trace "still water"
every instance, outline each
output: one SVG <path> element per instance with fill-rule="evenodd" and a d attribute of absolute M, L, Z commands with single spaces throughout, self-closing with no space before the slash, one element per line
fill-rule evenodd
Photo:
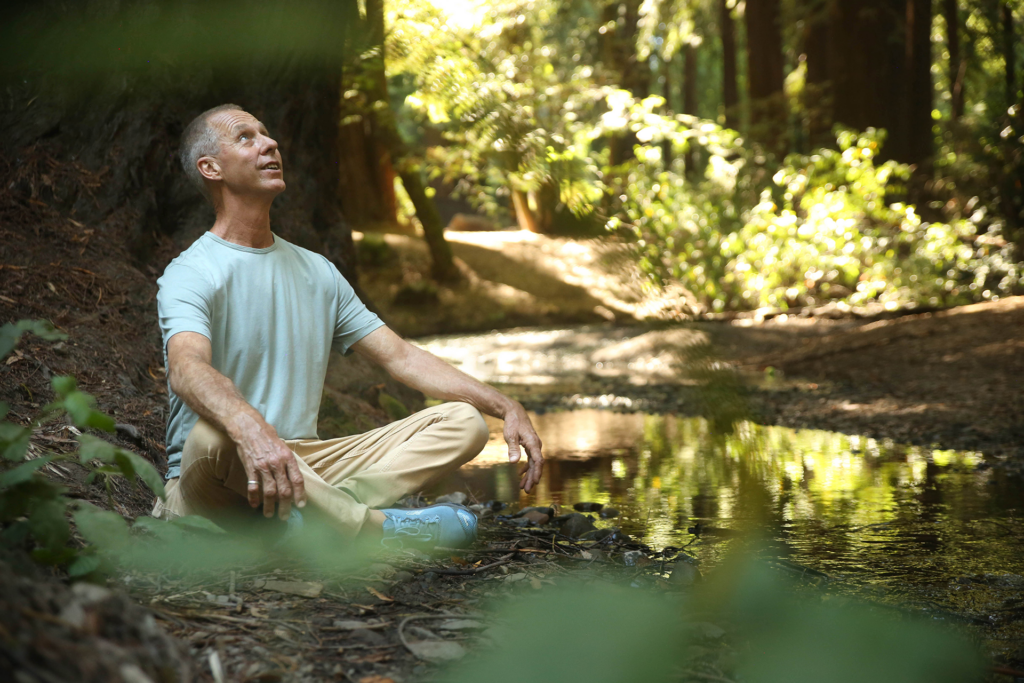
<path fill-rule="evenodd" d="M 491 421 L 491 441 L 478 459 L 441 484 L 437 491 L 466 490 L 479 500 L 498 499 L 518 506 L 598 502 L 620 509 L 621 517 L 597 525 L 618 527 L 655 548 L 686 546 L 708 569 L 736 544 L 755 537 L 767 543 L 767 553 L 825 573 L 844 591 L 935 614 L 937 618 L 967 621 L 981 627 L 991 650 L 1008 653 L 1022 641 L 1017 614 L 1024 602 L 1024 526 L 1020 519 L 1024 490 L 1021 481 L 986 466 L 981 454 L 907 447 L 854 436 L 743 423 L 732 437 L 713 437 L 702 419 L 596 410 L 574 410 L 531 415 L 545 446 L 547 465 L 540 488 L 528 497 L 517 490 L 517 467 L 509 464 L 498 421 Z M 729 531 L 697 539 L 686 530 L 698 522 Z"/>

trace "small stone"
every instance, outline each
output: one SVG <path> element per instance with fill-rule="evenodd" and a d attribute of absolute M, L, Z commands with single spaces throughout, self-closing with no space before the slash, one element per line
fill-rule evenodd
<path fill-rule="evenodd" d="M 414 578 L 414 576 L 411 572 L 405 571 L 397 571 L 391 579 L 395 582 L 403 582 L 408 581 Z"/>
<path fill-rule="evenodd" d="M 573 509 L 579 512 L 601 512 L 604 506 L 600 503 L 586 502 L 578 502 L 573 505 Z"/>
<path fill-rule="evenodd" d="M 595 529 L 593 521 L 588 517 L 579 513 L 573 513 L 567 520 L 563 522 L 559 530 L 561 534 L 570 538 L 578 538 L 584 534 Z"/>
<path fill-rule="evenodd" d="M 678 586 L 691 586 L 701 578 L 701 574 L 699 570 L 693 563 L 682 560 L 677 560 L 670 575 L 670 579 L 672 583 Z"/>
<path fill-rule="evenodd" d="M 619 516 L 619 512 L 616 508 L 606 507 L 599 511 L 600 518 L 605 519 L 611 519 Z"/>
<path fill-rule="evenodd" d="M 629 552 L 624 553 L 623 558 L 624 563 L 628 566 L 637 566 L 639 562 L 643 557 L 643 553 L 639 550 L 627 551 Z"/>
<path fill-rule="evenodd" d="M 443 495 L 436 499 L 436 503 L 441 504 L 446 504 L 464 505 L 468 499 L 467 493 L 457 491 L 449 494 Z"/>
<path fill-rule="evenodd" d="M 80 582 L 72 585 L 72 592 L 84 607 L 109 599 L 114 594 L 109 589 L 85 582 Z"/>
<path fill-rule="evenodd" d="M 79 601 L 71 601 L 64 607 L 58 616 L 60 619 L 76 629 L 80 629 L 84 626 L 86 618 L 86 614 Z"/>
<path fill-rule="evenodd" d="M 530 510 L 524 514 L 522 518 L 529 520 L 533 524 L 538 526 L 546 524 L 550 521 L 551 517 L 546 513 L 536 510 Z"/>

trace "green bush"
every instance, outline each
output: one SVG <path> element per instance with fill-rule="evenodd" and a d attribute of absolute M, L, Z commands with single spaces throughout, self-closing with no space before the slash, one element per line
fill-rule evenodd
<path fill-rule="evenodd" d="M 0 454 L 8 465 L 0 477 L 0 548 L 30 547 L 33 558 L 40 563 L 65 566 L 70 576 L 87 575 L 99 569 L 100 559 L 94 546 L 77 547 L 73 543 L 67 512 L 72 510 L 80 531 L 109 525 L 114 517 L 124 526 L 124 519 L 115 513 L 102 511 L 87 503 L 69 499 L 66 488 L 47 479 L 42 472 L 44 466 L 55 462 L 76 460 L 90 470 L 85 482 L 102 481 L 106 487 L 108 496 L 112 496 L 111 477 L 124 477 L 134 484 L 136 475 L 159 496 L 165 495 L 161 478 L 154 467 L 139 455 L 117 447 L 94 435 L 83 433 L 77 436 L 80 446 L 77 456 L 46 453 L 36 456 L 30 452 L 30 440 L 33 429 L 66 414 L 77 428 L 114 432 L 114 420 L 97 409 L 94 397 L 78 389 L 73 378 L 59 375 L 51 380 L 58 399 L 42 408 L 30 427 L 22 427 L 8 420 L 9 406 L 0 401 Z M 24 333 L 29 332 L 48 340 L 66 339 L 65 335 L 43 321 L 22 321 L 4 325 L 0 330 L 0 360 L 10 352 Z"/>
<path fill-rule="evenodd" d="M 676 170 L 650 171 L 648 158 L 656 161 L 661 151 L 649 146 L 637 147 L 638 162 L 629 172 L 623 192 L 623 209 L 636 240 L 641 267 L 656 284 L 677 279 L 693 292 L 701 304 L 711 311 L 746 309 L 765 306 L 785 309 L 836 301 L 858 306 L 876 301 L 891 309 L 910 304 L 953 305 L 1015 292 L 1024 282 L 1019 266 L 985 239 L 976 239 L 974 223 L 963 219 L 949 224 L 923 222 L 914 207 L 890 200 L 910 174 L 910 168 L 892 161 L 876 163 L 884 137 L 883 131 L 837 132 L 838 150 L 822 149 L 811 155 L 790 155 L 759 194 L 759 200 L 751 207 L 744 196 L 750 189 L 749 175 L 754 165 L 746 158 L 738 140 L 728 140 L 720 129 L 708 124 L 701 144 L 711 153 L 704 178 L 692 183 Z"/>

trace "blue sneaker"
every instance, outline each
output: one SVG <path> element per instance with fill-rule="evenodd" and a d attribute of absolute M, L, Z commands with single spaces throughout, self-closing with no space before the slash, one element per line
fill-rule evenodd
<path fill-rule="evenodd" d="M 382 544 L 388 547 L 400 548 L 408 544 L 421 548 L 437 546 L 459 548 L 468 546 L 476 539 L 477 529 L 477 517 L 465 507 L 453 504 L 438 504 L 432 506 L 416 509 L 381 509 L 386 518 L 383 524 L 383 535 Z"/>

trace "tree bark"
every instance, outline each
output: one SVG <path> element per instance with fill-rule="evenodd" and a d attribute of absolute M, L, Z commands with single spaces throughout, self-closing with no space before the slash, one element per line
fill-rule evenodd
<path fill-rule="evenodd" d="M 0 144 L 0 155 L 12 159 L 29 153 L 45 156 L 61 167 L 78 168 L 103 180 L 94 186 L 44 189 L 39 198 L 103 233 L 105 239 L 128 246 L 137 263 L 162 268 L 169 250 L 157 248 L 169 240 L 183 249 L 211 226 L 215 217 L 208 203 L 187 179 L 177 160 L 181 132 L 194 117 L 214 105 L 234 102 L 260 118 L 280 145 L 288 187 L 270 210 L 273 229 L 285 239 L 328 256 L 358 289 L 352 235 L 342 216 L 344 198 L 338 194 L 338 131 L 341 65 L 348 50 L 348 29 L 358 14 L 355 0 L 305 5 L 317 16 L 306 45 L 284 41 L 264 50 L 267 35 L 275 36 L 276 8 L 262 7 L 244 27 L 218 25 L 217 2 L 157 2 L 141 0 L 89 0 L 75 4 L 46 0 L 8 8 L 0 43 L 9 53 L 0 58 L 0 125 L 5 132 Z M 92 22 L 103 16 L 104 40 L 116 40 L 121 50 L 99 56 Z M 214 46 L 205 41 L 209 32 L 231 34 L 229 42 Z"/>
<path fill-rule="evenodd" d="M 1015 47 L 1015 33 L 1012 8 L 1008 2 L 1002 2 L 1000 6 L 1003 32 L 1002 49 L 1005 66 L 1006 108 L 1008 108 L 1016 103 L 1016 70 Z"/>
<path fill-rule="evenodd" d="M 698 71 L 697 56 L 697 50 L 691 43 L 687 43 L 683 50 L 684 60 L 683 89 L 683 113 L 692 116 L 698 116 L 698 90 L 697 75 Z M 700 151 L 695 140 L 691 138 L 689 142 L 688 151 L 685 158 L 686 174 L 690 179 L 696 179 L 699 174 Z"/>
<path fill-rule="evenodd" d="M 932 133 L 932 113 L 934 98 L 934 91 L 931 73 L 932 58 L 931 49 L 932 0 L 907 0 L 906 57 L 905 73 L 909 79 L 909 88 L 906 111 L 907 119 L 905 129 L 907 133 L 907 161 L 921 168 L 932 157 L 934 141 Z"/>
<path fill-rule="evenodd" d="M 805 85 L 802 102 L 806 114 L 807 136 L 811 149 L 834 145 L 836 141 L 831 134 L 832 120 L 829 53 L 829 26 L 824 3 L 813 0 L 804 0 L 802 7 L 804 11 L 803 51 L 806 67 Z"/>
<path fill-rule="evenodd" d="M 748 0 L 746 5 L 745 22 L 747 39 L 748 91 L 750 101 L 751 123 L 750 137 L 780 157 L 786 153 L 787 110 L 784 93 L 784 74 L 780 20 L 781 0 Z"/>
<path fill-rule="evenodd" d="M 863 130 L 871 126 L 887 130 L 887 139 L 881 156 L 912 163 L 909 157 L 906 126 L 908 120 L 906 104 L 910 84 L 905 73 L 906 55 L 906 24 L 907 0 L 846 0 L 832 4 L 829 16 L 830 29 L 829 54 L 834 117 L 836 121 L 856 130 Z"/>
<path fill-rule="evenodd" d="M 960 25 L 958 0 L 943 0 L 943 10 L 947 31 L 947 47 L 949 55 L 948 67 L 950 88 L 951 108 L 951 121 L 957 122 L 963 114 L 964 108 L 964 84 L 967 62 L 961 58 L 959 37 Z"/>
<path fill-rule="evenodd" d="M 672 105 L 672 98 L 673 94 L 671 86 L 672 60 L 661 60 L 659 63 L 663 85 L 662 94 L 665 100 L 664 111 L 664 115 L 668 117 L 672 117 L 674 109 Z M 670 140 L 663 140 L 662 145 L 662 163 L 666 169 L 670 167 L 673 159 L 673 155 L 672 144 Z"/>
<path fill-rule="evenodd" d="M 719 17 L 723 56 L 723 74 L 722 93 L 726 127 L 733 129 L 738 129 L 738 113 L 739 101 L 737 85 L 737 73 L 735 27 L 731 11 L 728 4 L 728 0 L 719 0 Z"/>

